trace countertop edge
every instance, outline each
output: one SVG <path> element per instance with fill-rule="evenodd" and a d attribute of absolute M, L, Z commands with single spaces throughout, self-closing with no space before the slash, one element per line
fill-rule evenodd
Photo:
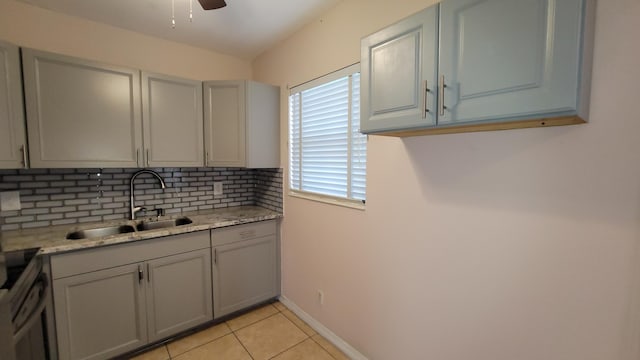
<path fill-rule="evenodd" d="M 142 231 L 108 236 L 99 238 L 78 240 L 67 240 L 63 235 L 78 228 L 88 228 L 105 223 L 87 224 L 59 227 L 53 233 L 48 233 L 43 229 L 25 230 L 8 234 L 3 233 L 0 237 L 0 242 L 3 251 L 7 252 L 35 248 L 40 248 L 38 255 L 53 255 L 61 253 L 112 245 L 130 243 L 136 241 L 146 240 L 198 231 L 202 231 L 237 225 L 282 218 L 283 214 L 275 211 L 255 206 L 242 206 L 240 207 L 220 209 L 212 211 L 185 213 L 171 217 L 187 216 L 194 220 L 192 224 L 160 229 Z"/>

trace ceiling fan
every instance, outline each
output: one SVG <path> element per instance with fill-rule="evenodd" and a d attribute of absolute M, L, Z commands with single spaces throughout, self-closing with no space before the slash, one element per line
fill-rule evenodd
<path fill-rule="evenodd" d="M 217 9 L 224 7 L 228 4 L 223 0 L 198 0 L 204 10 L 208 10 Z"/>

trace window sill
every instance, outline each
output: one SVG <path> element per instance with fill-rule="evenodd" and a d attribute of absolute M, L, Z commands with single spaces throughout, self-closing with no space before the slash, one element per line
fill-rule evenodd
<path fill-rule="evenodd" d="M 361 210 L 365 210 L 365 204 L 358 200 L 350 200 L 339 198 L 332 197 L 324 195 L 295 191 L 290 191 L 288 195 L 294 197 L 300 198 L 313 201 L 339 206 Z"/>

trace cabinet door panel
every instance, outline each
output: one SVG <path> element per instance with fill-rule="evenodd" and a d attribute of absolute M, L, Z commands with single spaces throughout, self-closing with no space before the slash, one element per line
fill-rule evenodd
<path fill-rule="evenodd" d="M 489 120 L 515 120 L 535 117 L 540 114 L 551 116 L 571 115 L 576 113 L 579 72 L 582 5 L 580 0 L 553 1 L 541 0 L 451 0 L 440 3 L 440 49 L 439 70 L 446 86 L 443 99 L 446 110 L 438 118 L 438 124 L 445 124 Z"/>
<path fill-rule="evenodd" d="M 139 264 L 133 264 L 55 280 L 53 284 L 59 354 L 61 359 L 107 359 L 142 346 L 147 343 L 147 337 L 144 289 L 138 278 Z"/>
<path fill-rule="evenodd" d="M 435 106 L 437 99 L 435 88 L 436 81 L 437 29 L 438 5 L 429 8 L 362 40 L 361 49 L 361 88 L 362 94 L 361 117 L 361 131 L 365 133 L 387 130 L 435 125 L 436 119 Z"/>
<path fill-rule="evenodd" d="M 244 81 L 216 81 L 205 84 L 205 98 L 204 102 L 205 116 L 205 138 L 208 157 L 206 166 L 222 166 L 245 167 L 245 130 L 246 108 L 245 98 L 246 88 Z"/>
<path fill-rule="evenodd" d="M 276 239 L 274 235 L 260 238 L 233 243 L 214 247 L 213 251 L 214 261 L 213 267 L 214 287 L 214 317 L 217 318 L 271 298 L 277 295 L 276 280 Z"/>
<path fill-rule="evenodd" d="M 196 251 L 166 257 L 154 260 L 148 262 L 147 280 L 149 284 L 147 297 L 149 326 L 149 342 L 156 341 L 203 323 L 212 319 L 211 249 L 204 249 Z"/>
<path fill-rule="evenodd" d="M 0 41 L 0 168 L 21 168 L 26 167 L 25 158 L 22 152 L 26 150 L 25 121 L 23 108 L 22 85 L 20 70 L 20 60 L 18 47 L 14 45 Z"/>
<path fill-rule="evenodd" d="M 144 141 L 146 166 L 156 167 L 167 166 L 200 166 L 204 165 L 202 91 L 202 82 L 176 78 L 158 74 L 142 73 L 142 79 Z"/>
<path fill-rule="evenodd" d="M 48 53 L 24 49 L 23 64 L 31 162 L 32 167 L 137 167 L 142 143 L 142 129 L 140 105 L 140 76 L 137 70 L 115 67 Z"/>

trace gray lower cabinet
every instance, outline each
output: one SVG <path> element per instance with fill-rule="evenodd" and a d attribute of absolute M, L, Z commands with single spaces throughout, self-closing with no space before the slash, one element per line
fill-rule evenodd
<path fill-rule="evenodd" d="M 59 358 L 63 360 L 72 359 L 109 359 L 203 323 L 212 319 L 212 297 L 210 237 L 208 230 L 113 246 L 92 249 L 52 256 L 51 261 Z"/>
<path fill-rule="evenodd" d="M 277 248 L 276 237 L 276 221 L 266 221 L 220 229 L 212 231 L 212 236 L 214 300 L 214 318 L 218 318 L 244 308 L 272 298 L 278 295 L 277 269 L 276 252 Z"/>
<path fill-rule="evenodd" d="M 212 286 L 210 269 L 211 265 L 210 249 L 209 248 L 161 258 L 147 262 L 147 280 L 150 285 L 147 289 L 147 305 L 149 342 L 156 341 L 203 323 L 212 319 Z"/>
<path fill-rule="evenodd" d="M 54 281 L 54 296 L 59 352 L 60 359 L 106 359 L 142 346 L 147 343 L 144 285 L 139 284 L 139 264 L 131 264 L 69 277 Z"/>

